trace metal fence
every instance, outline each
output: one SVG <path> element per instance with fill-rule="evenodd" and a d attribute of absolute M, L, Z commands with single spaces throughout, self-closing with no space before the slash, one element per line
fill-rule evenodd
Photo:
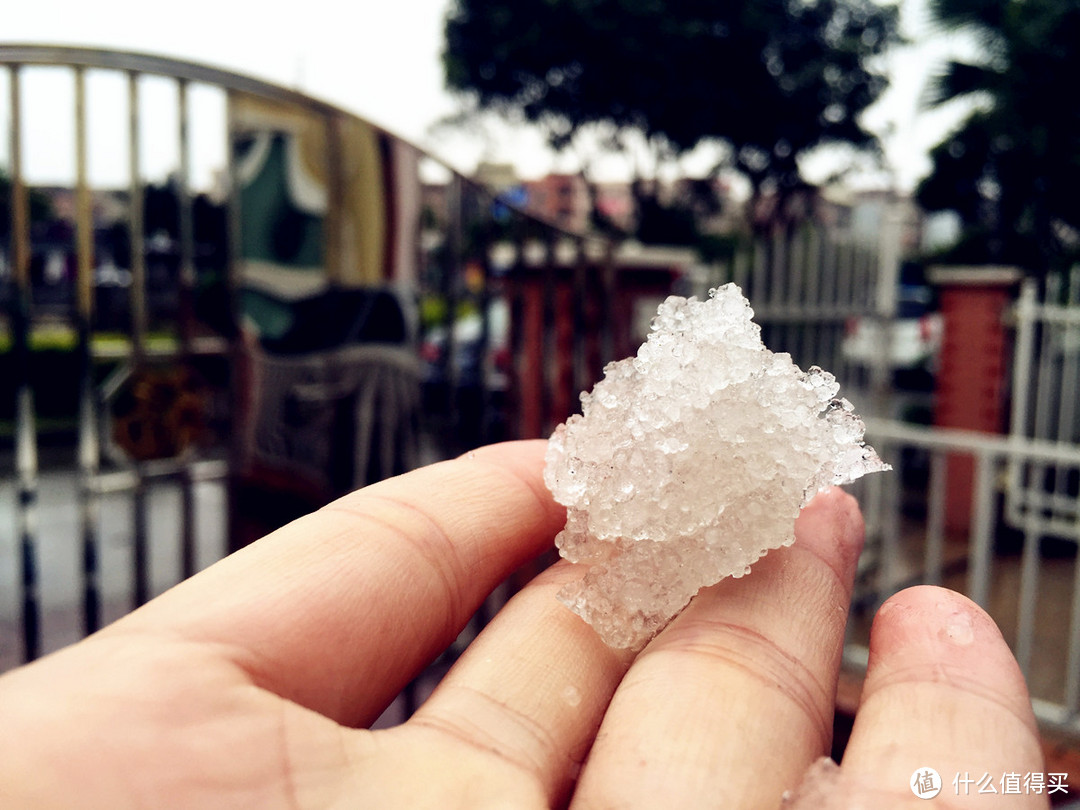
<path fill-rule="evenodd" d="M 905 515 L 897 489 L 886 490 L 881 496 L 881 562 L 864 591 L 875 603 L 905 586 L 918 583 L 945 584 L 966 594 L 994 616 L 1015 653 L 1029 683 L 1039 720 L 1073 732 L 1080 730 L 1080 569 L 1076 562 L 1076 546 L 1080 539 L 1080 525 L 1041 520 L 1031 514 L 1012 520 L 1002 502 L 1010 501 L 1010 470 L 1038 468 L 1075 476 L 1080 470 L 1080 445 L 909 425 L 893 421 L 871 422 L 867 433 L 881 450 L 898 464 L 897 474 L 904 475 L 904 451 L 924 454 L 929 471 L 925 486 L 925 510 L 913 517 Z M 959 455 L 975 459 L 975 484 L 972 495 L 972 520 L 968 534 L 950 535 L 945 529 L 944 493 L 948 483 L 949 458 Z M 849 660 L 865 663 L 866 636 L 863 630 L 848 648 Z M 1053 540 L 1063 541 L 1062 547 L 1047 544 Z"/>
<path fill-rule="evenodd" d="M 140 178 L 138 79 L 144 65 L 126 64 L 130 104 L 128 120 L 130 181 L 129 232 L 131 244 L 130 327 L 123 339 L 104 344 L 94 333 L 94 233 L 88 172 L 86 69 L 97 60 L 108 64 L 119 60 L 81 52 L 69 63 L 74 86 L 75 173 L 74 184 L 75 273 L 74 296 L 65 318 L 43 323 L 36 308 L 31 273 L 32 252 L 30 191 L 23 178 L 23 64 L 57 61 L 57 54 L 32 48 L 4 50 L 1 61 L 7 64 L 7 107 L 10 238 L 6 336 L 10 347 L 5 385 L 13 392 L 14 408 L 9 426 L 16 481 L 10 507 L 17 530 L 17 547 L 21 658 L 30 659 L 41 653 L 42 622 L 51 590 L 42 580 L 42 564 L 51 558 L 47 545 L 58 541 L 40 532 L 57 504 L 44 501 L 39 452 L 39 423 L 33 381 L 43 356 L 34 340 L 51 332 L 76 360 L 79 402 L 75 413 L 74 498 L 77 508 L 70 521 L 77 529 L 80 562 L 77 580 L 81 594 L 81 626 L 66 631 L 91 632 L 103 623 L 105 591 L 102 579 L 102 505 L 121 493 L 129 497 L 131 510 L 130 591 L 133 604 L 144 602 L 151 593 L 149 508 L 159 484 L 180 487 L 178 577 L 194 572 L 197 554 L 196 489 L 205 482 L 223 480 L 227 469 L 220 456 L 147 460 L 132 458 L 120 468 L 110 468 L 103 434 L 102 391 L 97 378 L 107 354 L 109 377 L 104 387 L 117 393 L 148 382 L 148 375 L 164 364 L 190 364 L 194 358 L 227 358 L 230 342 L 222 336 L 196 334 L 191 306 L 194 281 L 194 248 L 186 183 L 187 117 L 180 115 L 178 166 L 180 179 L 179 312 L 170 340 L 153 342 L 149 333 L 145 232 L 141 221 L 143 184 Z M 187 79 L 177 80 L 180 107 L 186 110 Z M 10 663 L 12 650 L 7 648 L 3 659 Z"/>
<path fill-rule="evenodd" d="M 1022 285 L 1015 309 L 1016 341 L 1010 435 L 1066 445 L 1080 445 L 1080 330 L 1080 266 L 1067 273 L 1048 276 L 1041 296 L 1036 282 L 1030 279 Z M 1073 536 L 1080 524 L 1080 500 L 1075 472 L 1052 465 L 1014 463 L 1010 464 L 1005 511 L 1010 522 L 1018 526 L 1035 526 L 1042 532 Z"/>
<path fill-rule="evenodd" d="M 267 530 L 356 486 L 495 438 L 541 435 L 573 408 L 576 389 L 591 384 L 622 334 L 620 278 L 611 270 L 612 247 L 518 212 L 400 139 L 324 102 L 252 78 L 172 59 L 91 49 L 0 45 L 0 124 L 6 131 L 0 200 L 11 213 L 0 222 L 0 464 L 0 633 L 0 670 L 75 640 Z M 46 217 L 37 210 L 43 193 L 26 179 L 26 147 L 49 140 L 27 120 L 46 105 L 72 133 L 73 175 L 53 195 L 71 208 Z M 122 89 L 110 114 L 127 171 L 122 188 L 92 187 L 95 88 L 107 79 Z M 281 202 L 281 216 L 268 226 L 251 215 L 288 180 L 297 149 L 310 149 L 313 131 L 322 173 Z M 193 141 L 210 127 L 218 143 L 217 195 L 193 185 Z M 209 91 L 220 100 L 224 118 L 206 123 L 192 99 Z M 44 76 L 71 95 L 28 98 Z M 438 174 L 437 197 L 422 200 L 424 170 Z M 148 157 L 165 166 L 166 175 L 149 177 Z M 255 240 L 260 229 L 283 258 Z M 148 90 L 160 91 L 151 116 Z"/>
<path fill-rule="evenodd" d="M 1026 279 L 1002 315 L 1008 337 L 1004 345 L 1008 426 L 998 434 L 936 427 L 932 392 L 900 386 L 891 345 L 900 323 L 896 294 L 898 277 L 897 232 L 885 221 L 879 248 L 871 250 L 834 244 L 812 229 L 758 245 L 721 270 L 718 280 L 734 279 L 745 286 L 770 348 L 789 351 L 801 365 L 815 363 L 834 371 L 859 412 L 867 416 L 867 438 L 894 467 L 894 472 L 862 480 L 855 485 L 867 522 L 867 545 L 860 566 L 845 658 L 851 667 L 865 667 L 870 619 L 878 604 L 903 587 L 923 583 L 945 584 L 968 595 L 994 616 L 1014 650 L 1031 687 L 1037 714 L 1045 724 L 1080 733 L 1080 566 L 1077 562 L 1080 526 L 1080 268 L 1040 283 Z M 947 519 L 949 491 L 958 491 L 970 502 L 959 521 Z M 853 328 L 870 323 L 873 340 L 870 352 L 856 351 Z"/>

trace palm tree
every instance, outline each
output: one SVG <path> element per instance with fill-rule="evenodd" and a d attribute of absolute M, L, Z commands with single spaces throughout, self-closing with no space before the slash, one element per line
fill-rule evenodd
<path fill-rule="evenodd" d="M 961 127 L 932 151 L 933 171 L 915 192 L 920 203 L 929 210 L 954 209 L 963 218 L 968 238 L 961 259 L 1016 263 L 1036 276 L 1080 258 L 1080 96 L 1075 77 L 1080 75 L 1080 0 L 930 0 L 931 13 L 944 31 L 963 31 L 973 36 L 982 53 L 978 59 L 949 61 L 927 89 L 927 102 L 934 106 L 966 100 L 973 109 Z"/>

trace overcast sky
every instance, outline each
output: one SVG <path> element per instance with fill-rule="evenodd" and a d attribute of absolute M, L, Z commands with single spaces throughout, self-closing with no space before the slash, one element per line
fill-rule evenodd
<path fill-rule="evenodd" d="M 445 92 L 439 57 L 442 46 L 442 25 L 450 0 L 356 0 L 349 4 L 328 0 L 285 3 L 238 0 L 188 0 L 184 3 L 157 4 L 139 0 L 11 0 L 0 24 L 0 41 L 82 45 L 142 51 L 206 63 L 300 89 L 348 109 L 420 145 L 457 168 L 468 171 L 481 159 L 514 161 L 524 176 L 536 176 L 553 168 L 574 169 L 574 156 L 552 157 L 537 134 L 498 129 L 494 134 L 432 132 L 432 124 L 455 109 L 454 99 Z M 929 69 L 953 44 L 926 35 L 924 0 L 903 0 L 906 31 L 918 41 L 895 56 L 890 94 L 865 120 L 883 138 L 897 184 L 909 189 L 929 167 L 925 154 L 958 115 L 917 113 L 917 99 Z M 28 110 L 26 126 L 35 134 L 27 143 L 26 168 L 33 182 L 61 182 L 74 170 L 69 161 L 55 157 L 69 135 L 51 123 L 71 92 L 69 79 L 26 76 L 39 85 L 24 98 L 50 97 L 52 103 Z M 167 169 L 172 113 L 164 86 L 156 96 L 152 84 L 144 96 L 147 118 L 160 122 L 160 132 L 147 134 L 145 170 L 150 176 Z M 107 123 L 91 121 L 92 183 L 118 184 L 123 161 L 107 154 L 107 143 L 126 138 L 120 114 Z M 91 109 L 125 104 L 122 82 L 100 79 L 90 84 Z M 195 150 L 202 170 L 217 160 L 219 143 L 195 132 Z M 212 121 L 221 103 L 211 93 L 194 99 L 195 110 Z M 822 175 L 837 165 L 837 158 L 826 156 L 808 164 L 808 173 Z M 628 170 L 623 160 L 599 162 L 598 173 L 614 177 Z M 863 186 L 889 183 L 889 176 L 863 176 Z M 156 152 L 162 167 L 153 165 Z"/>

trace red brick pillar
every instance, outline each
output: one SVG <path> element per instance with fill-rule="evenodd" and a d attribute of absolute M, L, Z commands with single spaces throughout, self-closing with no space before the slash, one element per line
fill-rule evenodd
<path fill-rule="evenodd" d="M 936 426 L 999 434 L 1004 432 L 1007 416 L 1005 399 L 1007 338 L 1004 320 L 1005 311 L 1014 298 L 1014 289 L 1022 274 L 1017 269 L 1008 267 L 937 267 L 930 270 L 930 278 L 939 289 L 944 331 L 937 376 L 934 422 Z M 949 456 L 946 492 L 946 529 L 952 532 L 966 533 L 970 526 L 975 461 L 971 456 L 957 454 Z"/>

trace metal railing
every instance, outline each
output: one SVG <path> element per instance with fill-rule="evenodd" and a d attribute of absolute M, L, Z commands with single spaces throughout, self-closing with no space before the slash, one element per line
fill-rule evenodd
<path fill-rule="evenodd" d="M 9 449 L 0 453 L 15 475 L 0 480 L 0 510 L 16 529 L 15 544 L 0 530 L 0 577 L 11 578 L 15 603 L 1 606 L 0 670 L 72 641 L 267 529 L 244 524 L 250 494 L 249 465 L 285 457 L 265 427 L 282 418 L 316 418 L 345 433 L 355 449 L 341 477 L 316 480 L 300 499 L 308 509 L 368 480 L 496 438 L 543 435 L 566 416 L 616 348 L 618 281 L 610 266 L 614 250 L 602 240 L 569 233 L 505 204 L 496 213 L 491 195 L 443 165 L 445 201 L 434 210 L 395 207 L 407 194 L 422 194 L 419 162 L 437 163 L 407 143 L 332 105 L 286 88 L 228 71 L 152 55 L 73 47 L 0 45 L 0 79 L 6 78 L 7 166 L 10 212 L 7 244 L 0 244 L 0 297 L 6 298 L 0 356 L 11 371 L 1 382 L 11 402 Z M 401 344 L 345 346 L 330 360 L 313 352 L 276 355 L 245 326 L 245 224 L 236 159 L 243 134 L 233 118 L 239 103 L 253 100 L 313 120 L 325 140 L 327 211 L 319 232 L 326 287 L 332 297 L 353 268 L 345 239 L 346 169 L 350 131 L 375 145 L 367 154 L 405 156 L 406 171 L 386 183 L 382 220 L 364 221 L 387 235 L 383 253 L 396 253 L 396 270 L 386 270 L 381 289 L 397 297 L 404 311 Z M 31 185 L 26 178 L 26 74 L 32 70 L 71 76 L 72 109 L 52 111 L 72 122 L 75 172 L 71 182 L 74 288 L 45 308 L 35 269 Z M 125 209 L 117 225 L 130 241 L 130 283 L 122 293 L 121 335 L 114 324 L 103 330 L 102 292 L 94 279 L 102 248 L 90 163 L 88 78 L 120 76 L 126 95 L 126 186 L 110 191 Z M 147 121 L 143 88 L 148 76 L 175 89 L 175 152 L 167 185 L 176 209 L 169 297 L 164 307 L 154 289 L 151 240 L 144 214 L 152 188 L 145 171 Z M 228 122 L 218 134 L 226 165 L 219 167 L 228 237 L 208 246 L 198 240 L 192 173 L 193 135 L 204 123 L 192 116 L 192 95 L 206 86 L 223 95 Z M 210 441 L 141 452 L 156 428 L 152 391 L 169 382 L 175 369 L 195 370 L 172 393 L 199 396 L 213 429 Z M 43 347 L 55 334 L 77 361 L 79 385 L 68 422 L 75 439 L 42 455 L 42 440 L 54 426 L 41 422 Z M 481 335 L 462 347 L 462 312 L 479 318 Z M 252 411 L 252 384 L 269 385 L 255 400 L 277 403 L 275 414 Z M 512 313 L 507 332 L 499 334 L 492 313 L 496 301 Z M 429 343 L 442 331 L 437 358 L 418 358 L 418 341 Z M 506 368 L 491 370 L 487 363 L 497 347 L 510 353 Z M 420 414 L 420 384 L 442 402 Z M 317 376 L 328 362 L 352 369 L 332 379 Z M 375 175 L 388 176 L 400 167 L 388 163 Z M 419 300 L 421 324 L 407 311 Z M 127 431 L 123 450 L 117 447 L 117 431 Z M 462 349 L 484 358 L 477 367 Z M 131 407 L 118 417 L 120 399 Z"/>
<path fill-rule="evenodd" d="M 1067 274 L 1052 274 L 1047 279 L 1041 297 L 1035 280 L 1024 281 L 1015 307 L 1016 345 L 1013 372 L 1010 435 L 1075 446 L 1080 444 L 1080 404 L 1077 400 L 1080 392 L 1080 265 Z M 1016 462 L 1010 464 L 1005 513 L 1014 525 L 1036 524 L 1042 532 L 1074 536 L 1080 521 L 1080 499 L 1075 478 L 1071 481 L 1069 471 L 1050 465 L 1027 465 Z"/>
<path fill-rule="evenodd" d="M 1055 468 L 1064 473 L 1080 474 L 1080 445 L 1015 436 L 995 436 L 976 432 L 915 426 L 892 421 L 873 420 L 868 423 L 868 439 L 899 468 L 893 474 L 903 476 L 902 449 L 919 449 L 930 456 L 925 517 L 906 529 L 915 535 L 915 542 L 905 544 L 905 523 L 897 487 L 882 493 L 882 556 L 873 581 L 863 585 L 875 604 L 904 587 L 917 583 L 948 584 L 963 592 L 994 616 L 1012 645 L 1021 668 L 1032 685 L 1036 713 L 1041 721 L 1075 732 L 1080 731 L 1080 565 L 1071 560 L 1072 576 L 1065 593 L 1040 594 L 1040 577 L 1044 563 L 1042 547 L 1045 538 L 1060 537 L 1080 545 L 1080 522 L 1074 522 L 1063 536 L 1059 527 L 1022 514 L 1015 526 L 1020 532 L 1018 563 L 1014 553 L 1003 558 L 994 545 L 1007 518 L 998 498 L 1009 501 L 1008 471 L 1027 466 Z M 968 536 L 948 537 L 945 527 L 945 493 L 949 456 L 968 455 L 975 459 L 975 484 L 972 494 L 972 520 Z M 1067 599 L 1066 621 L 1036 633 L 1040 598 Z M 995 565 L 1017 569 L 1015 591 L 1006 594 L 1000 585 L 995 593 Z M 847 651 L 848 660 L 865 662 L 866 637 L 852 641 Z M 1052 684 L 1053 695 L 1039 693 L 1043 682 Z M 915 558 L 904 560 L 905 545 Z"/>
<path fill-rule="evenodd" d="M 1006 635 L 1031 686 L 1037 716 L 1044 723 L 1075 734 L 1080 731 L 1080 475 L 1080 270 L 1049 280 L 1041 291 L 1035 281 L 1024 281 L 1015 304 L 1006 315 L 1014 333 L 1005 367 L 1011 370 L 1010 432 L 1001 435 L 912 424 L 903 415 L 913 411 L 929 421 L 935 404 L 930 391 L 897 389 L 889 353 L 889 329 L 897 321 L 895 236 L 888 222 L 879 251 L 837 245 L 812 229 L 759 245 L 737 256 L 716 280 L 735 280 L 746 288 L 769 347 L 790 352 L 800 365 L 818 364 L 836 373 L 845 394 L 868 420 L 867 438 L 894 467 L 894 472 L 864 479 L 853 485 L 867 520 L 867 543 L 860 565 L 845 660 L 854 667 L 865 666 L 870 619 L 876 607 L 901 588 L 922 583 L 945 584 L 968 595 L 992 614 Z M 859 321 L 871 323 L 876 346 L 868 355 L 854 360 L 846 330 Z M 970 520 L 950 527 L 947 492 L 969 492 Z M 963 480 L 967 461 L 973 466 L 970 491 Z"/>

